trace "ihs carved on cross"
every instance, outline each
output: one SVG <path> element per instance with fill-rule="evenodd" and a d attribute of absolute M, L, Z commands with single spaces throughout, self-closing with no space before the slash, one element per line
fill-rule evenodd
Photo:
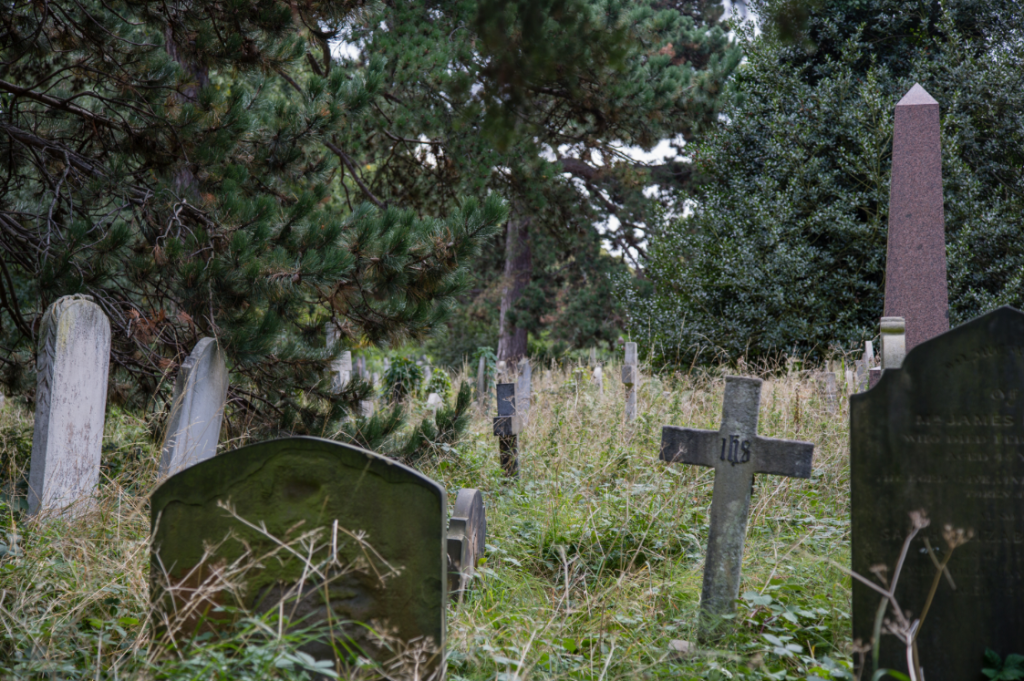
<path fill-rule="evenodd" d="M 663 427 L 660 459 L 669 463 L 685 463 L 715 468 L 709 540 L 704 573 L 701 607 L 705 615 L 723 615 L 731 612 L 739 591 L 743 550 L 754 475 L 758 473 L 803 478 L 810 477 L 814 444 L 804 442 L 760 437 L 757 433 L 760 396 L 762 380 L 727 376 L 721 425 L 718 431 L 697 430 L 672 426 Z"/>

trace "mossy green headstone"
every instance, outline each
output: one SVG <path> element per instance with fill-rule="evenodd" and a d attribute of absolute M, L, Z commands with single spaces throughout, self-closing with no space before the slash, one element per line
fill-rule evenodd
<path fill-rule="evenodd" d="M 910 529 L 909 511 L 924 509 L 931 522 L 913 541 L 898 581 L 897 602 L 919 620 L 937 572 L 928 548 L 939 562 L 950 552 L 944 537 L 945 526 L 974 531 L 974 538 L 954 550 L 918 637 L 919 659 L 929 681 L 960 681 L 980 679 L 986 647 L 1002 655 L 1024 652 L 1024 313 L 1005 306 L 919 344 L 909 352 L 898 370 L 885 369 L 875 388 L 851 397 L 852 570 L 876 582 L 871 568 L 884 564 L 891 582 L 901 546 Z M 853 581 L 853 634 L 864 642 L 871 640 L 881 596 L 866 586 Z M 907 672 L 905 648 L 891 635 L 881 636 L 880 667 Z"/>
<path fill-rule="evenodd" d="M 334 521 L 351 532 L 365 532 L 365 540 L 380 557 L 402 571 L 382 588 L 372 571 L 356 572 L 331 587 L 331 621 L 386 622 L 404 642 L 430 636 L 438 650 L 443 652 L 447 601 L 446 496 L 442 486 L 412 469 L 368 451 L 327 440 L 299 436 L 251 445 L 208 459 L 173 476 L 155 491 L 151 501 L 153 598 L 157 609 L 171 606 L 158 587 L 164 570 L 173 584 L 183 579 L 201 562 L 205 546 L 221 545 L 204 565 L 241 557 L 246 542 L 256 556 L 273 550 L 274 542 L 230 516 L 217 502 L 230 503 L 239 516 L 256 525 L 262 522 L 274 537 L 284 537 L 301 522 L 301 532 L 323 526 L 329 542 Z M 222 602 L 259 610 L 285 586 L 298 582 L 304 563 L 287 557 L 283 564 L 267 559 L 262 568 L 247 573 L 243 603 Z M 345 633 L 373 657 L 372 642 L 361 626 L 348 626 Z M 328 615 L 322 595 L 318 603 L 306 603 L 302 612 L 320 620 Z M 363 553 L 351 542 L 338 542 L 353 562 Z M 437 667 L 443 655 L 437 655 L 430 666 Z M 222 542 L 231 531 L 236 537 Z"/>

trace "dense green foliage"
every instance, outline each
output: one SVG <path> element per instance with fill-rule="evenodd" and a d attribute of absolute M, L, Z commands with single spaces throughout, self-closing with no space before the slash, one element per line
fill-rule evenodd
<path fill-rule="evenodd" d="M 606 242 L 623 251 L 639 248 L 659 201 L 641 192 L 651 184 L 677 187 L 689 178 L 689 166 L 679 161 L 651 167 L 631 160 L 625 147 L 651 148 L 664 138 L 690 137 L 706 127 L 719 108 L 723 84 L 739 60 L 739 52 L 719 23 L 723 7 L 719 1 L 587 0 L 498 0 L 447 2 L 416 0 L 386 4 L 376 20 L 351 25 L 343 37 L 359 50 L 337 66 L 357 74 L 379 58 L 386 63 L 380 98 L 366 111 L 365 124 L 348 129 L 335 140 L 352 161 L 348 168 L 370 201 L 414 206 L 419 213 L 445 216 L 458 207 L 461 196 L 501 195 L 512 209 L 509 224 L 525 224 L 526 267 L 506 324 L 575 347 L 616 340 L 620 323 L 611 294 L 610 277 L 627 271 L 622 260 L 602 251 Z M 445 364 L 457 364 L 480 345 L 495 345 L 509 253 L 506 235 L 499 235 L 473 263 L 470 287 L 445 337 L 431 346 L 432 354 Z"/>
<path fill-rule="evenodd" d="M 695 153 L 695 164 L 710 182 L 694 200 L 692 215 L 672 223 L 652 239 L 650 275 L 658 291 L 652 298 L 627 290 L 634 337 L 645 337 L 668 361 L 690 363 L 695 358 L 821 354 L 834 347 L 850 350 L 874 334 L 882 310 L 894 104 L 918 81 L 940 104 L 951 319 L 956 324 L 999 305 L 1024 303 L 1024 242 L 1020 238 L 1024 199 L 1024 91 L 1018 86 L 1024 62 L 1024 15 L 1014 3 L 997 0 L 952 0 L 942 3 L 883 0 L 821 0 L 801 19 L 792 2 L 765 1 L 756 6 L 764 22 L 764 33 L 743 39 L 748 61 L 736 72 L 736 97 L 720 127 Z"/>
<path fill-rule="evenodd" d="M 336 325 L 343 347 L 423 336 L 441 320 L 464 278 L 462 267 L 506 215 L 499 197 L 466 198 L 439 218 L 400 207 L 345 202 L 344 155 L 330 140 L 366 125 L 363 113 L 383 96 L 384 62 L 376 59 L 356 73 L 331 68 L 330 55 L 320 61 L 330 28 L 356 20 L 367 10 L 351 3 L 212 2 L 168 5 L 122 0 L 113 2 L 13 3 L 0 19 L 0 164 L 0 241 L 3 378 L 7 391 L 30 390 L 33 342 L 41 312 L 60 295 L 87 292 L 108 313 L 114 332 L 112 396 L 138 405 L 152 398 L 200 336 L 217 336 L 232 364 L 231 404 L 275 428 L 321 433 L 367 392 L 360 382 L 336 397 L 326 390 L 325 323 Z"/>

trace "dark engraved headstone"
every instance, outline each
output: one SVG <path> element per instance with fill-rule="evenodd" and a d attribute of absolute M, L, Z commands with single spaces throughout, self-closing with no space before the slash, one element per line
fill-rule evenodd
<path fill-rule="evenodd" d="M 906 346 L 908 350 L 949 329 L 939 113 L 939 104 L 919 85 L 914 85 L 895 107 L 892 171 L 890 193 L 884 315 L 888 317 L 903 317 L 906 321 Z"/>
<path fill-rule="evenodd" d="M 255 525 L 264 524 L 268 533 L 280 539 L 299 528 L 303 532 L 324 527 L 329 548 L 335 520 L 341 529 L 363 534 L 371 550 L 400 572 L 382 584 L 372 567 L 366 567 L 366 548 L 350 542 L 336 542 L 339 556 L 353 571 L 324 589 L 300 557 L 283 551 L 246 573 L 242 603 L 225 591 L 215 601 L 257 610 L 270 608 L 286 587 L 296 585 L 305 574 L 309 583 L 298 612 L 307 617 L 301 627 L 328 620 L 340 629 L 338 647 L 344 649 L 354 643 L 367 654 L 384 662 L 391 656 L 366 629 L 380 623 L 396 630 L 399 640 L 411 643 L 428 636 L 436 652 L 426 667 L 437 670 L 443 658 L 447 596 L 446 522 L 447 504 L 444 488 L 416 471 L 368 451 L 323 439 L 298 437 L 250 445 L 201 462 L 170 478 L 154 492 L 151 500 L 152 536 L 151 568 L 153 603 L 158 611 L 180 607 L 180 599 L 169 595 L 163 584 L 186 589 L 203 581 L 213 572 L 241 557 L 247 547 L 255 557 L 265 556 L 278 546 L 270 538 L 230 516 L 217 502 L 232 504 L 238 516 Z M 309 652 L 320 660 L 332 654 L 330 646 L 324 643 Z M 206 547 L 217 547 L 204 561 Z"/>
<path fill-rule="evenodd" d="M 1024 314 L 1006 306 L 923 343 L 908 353 L 899 369 L 885 371 L 874 389 L 851 397 L 851 483 L 853 571 L 871 579 L 873 566 L 887 565 L 890 579 L 909 527 L 908 512 L 923 508 L 932 522 L 915 538 L 898 582 L 896 601 L 915 618 L 920 617 L 937 571 L 932 558 L 941 561 L 949 550 L 942 534 L 946 525 L 975 531 L 974 539 L 954 551 L 947 568 L 952 579 L 942 579 L 917 639 L 920 660 L 929 681 L 959 681 L 978 678 L 987 646 L 1002 655 L 1024 652 Z M 855 580 L 853 584 L 853 636 L 867 642 L 871 638 L 881 596 Z M 881 636 L 880 665 L 906 672 L 905 649 L 893 636 Z"/>
<path fill-rule="evenodd" d="M 686 463 L 716 468 L 712 500 L 709 540 L 704 572 L 701 606 L 704 613 L 717 616 L 731 613 L 739 591 L 744 542 L 754 474 L 767 474 L 806 478 L 810 476 L 814 444 L 804 442 L 760 437 L 757 433 L 761 384 L 761 379 L 728 376 L 726 382 L 721 426 L 718 432 L 669 426 L 663 426 L 660 459 L 670 463 Z"/>
<path fill-rule="evenodd" d="M 493 433 L 499 440 L 500 465 L 507 476 L 514 477 L 518 476 L 519 469 L 518 456 L 518 435 L 521 429 L 521 420 L 516 411 L 516 383 L 499 383 L 496 387 L 498 416 L 493 419 Z"/>
<path fill-rule="evenodd" d="M 476 489 L 462 489 L 457 496 L 452 515 L 449 521 L 447 544 L 449 564 L 449 594 L 454 598 L 459 597 L 466 588 L 484 554 L 486 537 L 486 515 L 482 493 Z"/>

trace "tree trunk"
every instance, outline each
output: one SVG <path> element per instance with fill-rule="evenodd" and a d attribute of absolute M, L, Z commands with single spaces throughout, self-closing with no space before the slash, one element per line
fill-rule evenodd
<path fill-rule="evenodd" d="M 512 324 L 507 319 L 508 313 L 522 296 L 532 276 L 532 259 L 529 241 L 529 224 L 531 218 L 520 216 L 514 207 L 506 228 L 506 255 L 500 311 L 499 331 L 498 360 L 507 362 L 510 367 L 527 353 L 527 331 Z"/>

